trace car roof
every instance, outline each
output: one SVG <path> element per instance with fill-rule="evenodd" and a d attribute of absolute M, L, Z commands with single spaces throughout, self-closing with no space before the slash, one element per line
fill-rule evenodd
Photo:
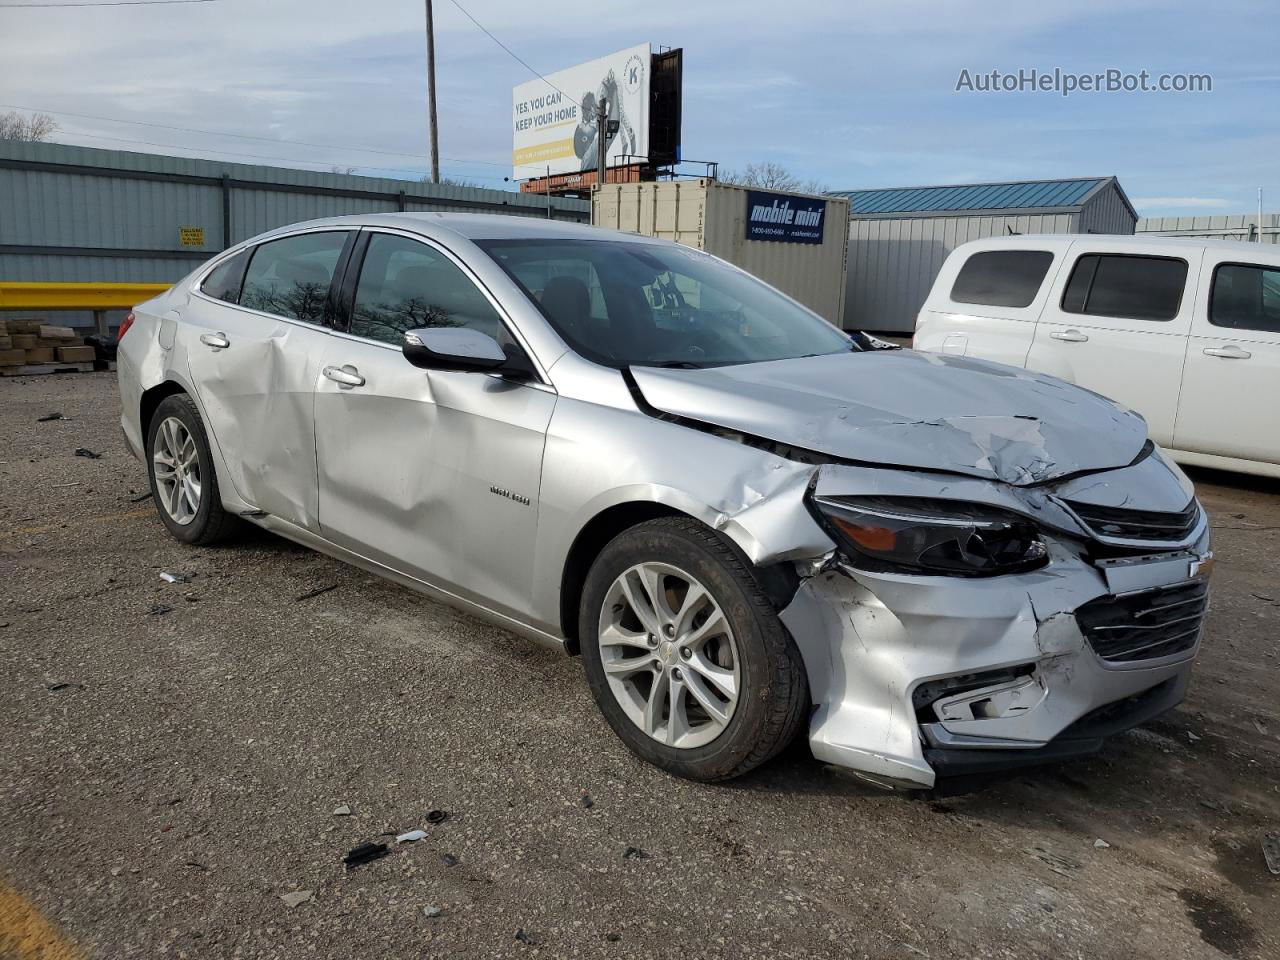
<path fill-rule="evenodd" d="M 474 213 L 434 212 L 405 212 L 345 216 L 320 219 L 292 224 L 270 233 L 288 232 L 302 228 L 375 226 L 394 227 L 441 239 L 459 237 L 469 240 L 544 239 L 625 240 L 661 243 L 665 241 L 630 233 L 572 222 L 541 217 Z"/>
<path fill-rule="evenodd" d="M 1054 248 L 1061 248 L 1069 243 L 1087 245 L 1091 242 L 1105 243 L 1109 246 L 1132 247 L 1135 253 L 1178 255 L 1184 256 L 1192 249 L 1203 249 L 1219 258 L 1280 264 L 1280 245 L 1233 240 L 1186 237 L 1171 237 L 1145 234 L 1127 235 L 1087 234 L 1015 234 L 976 240 L 962 246 L 973 249 L 989 249 L 1020 250 L 1047 244 Z"/>

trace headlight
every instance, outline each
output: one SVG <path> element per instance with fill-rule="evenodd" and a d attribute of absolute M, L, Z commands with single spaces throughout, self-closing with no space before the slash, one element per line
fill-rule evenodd
<path fill-rule="evenodd" d="M 951 501 L 880 497 L 814 498 L 820 519 L 855 567 L 874 571 L 974 577 L 982 577 L 1030 570 L 1048 563 L 1048 551 L 1035 525 L 1025 518 L 993 507 Z"/>

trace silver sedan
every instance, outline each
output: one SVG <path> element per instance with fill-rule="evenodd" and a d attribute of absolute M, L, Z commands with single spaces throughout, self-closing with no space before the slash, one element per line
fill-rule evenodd
<path fill-rule="evenodd" d="M 406 213 L 323 220 L 282 229 L 234 246 L 131 314 L 118 350 L 123 433 L 148 470 L 160 519 L 178 540 L 204 545 L 251 522 L 582 658 L 593 697 L 616 734 L 639 756 L 678 775 L 709 781 L 736 776 L 769 759 L 805 729 L 813 755 L 882 784 L 929 788 L 938 779 L 1095 751 L 1106 736 L 1156 716 L 1181 700 L 1200 638 L 1211 558 L 1205 517 L 1184 474 L 1149 441 L 1143 419 L 1104 398 L 1042 375 L 971 359 L 898 350 L 843 332 L 750 275 L 700 251 L 662 241 L 527 218 Z"/>

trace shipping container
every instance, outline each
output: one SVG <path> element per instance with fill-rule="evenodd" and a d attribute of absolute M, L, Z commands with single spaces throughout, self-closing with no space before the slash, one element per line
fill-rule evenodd
<path fill-rule="evenodd" d="M 708 178 L 610 185 L 592 192 L 593 224 L 675 241 L 720 257 L 755 275 L 839 326 L 843 316 L 849 208 L 847 199 L 746 188 Z"/>

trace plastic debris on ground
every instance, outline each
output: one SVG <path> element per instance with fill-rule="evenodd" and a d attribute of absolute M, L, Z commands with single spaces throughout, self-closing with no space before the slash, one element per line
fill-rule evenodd
<path fill-rule="evenodd" d="M 164 604 L 157 603 L 151 606 L 149 612 L 153 615 L 162 615 L 171 612 L 173 608 Z"/>
<path fill-rule="evenodd" d="M 419 840 L 424 839 L 427 835 L 425 830 L 417 829 L 400 834 L 395 837 L 397 843 L 415 842 Z"/>
<path fill-rule="evenodd" d="M 166 582 L 171 584 L 176 583 L 188 583 L 196 575 L 189 573 L 178 573 L 160 572 L 160 578 Z"/>
<path fill-rule="evenodd" d="M 98 459 L 103 455 L 84 447 L 75 448 L 74 455 L 76 456 L 91 459 Z"/>
<path fill-rule="evenodd" d="M 1103 849 L 1110 848 L 1111 844 L 1104 840 L 1100 838 L 1095 839 L 1093 846 L 1097 849 Z"/>
<path fill-rule="evenodd" d="M 295 602 L 304 601 L 326 593 L 337 588 L 338 584 L 334 583 L 318 587 L 295 597 Z"/>
<path fill-rule="evenodd" d="M 352 816 L 352 810 L 350 806 L 346 804 L 341 804 L 332 811 L 332 816 Z"/>
<path fill-rule="evenodd" d="M 594 805 L 594 800 L 584 789 L 581 793 L 579 803 L 585 809 L 591 809 Z"/>
<path fill-rule="evenodd" d="M 347 853 L 343 860 L 349 870 L 355 867 L 383 857 L 388 854 L 387 844 L 367 842 L 354 848 Z"/>
<path fill-rule="evenodd" d="M 442 862 L 448 867 L 452 867 L 457 865 L 459 861 L 454 855 L 445 853 L 441 855 Z"/>
<path fill-rule="evenodd" d="M 538 941 L 530 934 L 526 932 L 523 928 L 520 928 L 515 932 L 514 939 L 526 945 L 532 946 L 536 945 Z"/>
<path fill-rule="evenodd" d="M 632 859 L 641 860 L 651 858 L 651 854 L 638 847 L 628 846 L 623 855 L 625 859 Z"/>
<path fill-rule="evenodd" d="M 431 810 L 426 814 L 425 818 L 427 822 L 434 825 L 444 822 L 449 816 L 448 812 L 441 810 Z"/>
<path fill-rule="evenodd" d="M 1280 831 L 1271 831 L 1264 834 L 1262 840 L 1262 847 L 1265 860 L 1269 871 L 1275 875 L 1280 875 Z"/>
<path fill-rule="evenodd" d="M 429 918 L 435 918 L 441 916 L 443 912 L 442 908 L 435 906 L 425 906 L 422 911 L 424 915 Z"/>
<path fill-rule="evenodd" d="M 280 898 L 288 908 L 295 908 L 303 903 L 314 900 L 313 891 L 309 890 L 301 890 L 280 895 Z"/>
<path fill-rule="evenodd" d="M 59 681 L 47 685 L 48 691 L 59 691 L 67 689 L 76 689 L 81 690 L 85 689 L 84 684 L 71 682 Z"/>
<path fill-rule="evenodd" d="M 48 422 L 66 419 L 60 412 L 54 412 L 37 418 L 37 422 Z"/>

